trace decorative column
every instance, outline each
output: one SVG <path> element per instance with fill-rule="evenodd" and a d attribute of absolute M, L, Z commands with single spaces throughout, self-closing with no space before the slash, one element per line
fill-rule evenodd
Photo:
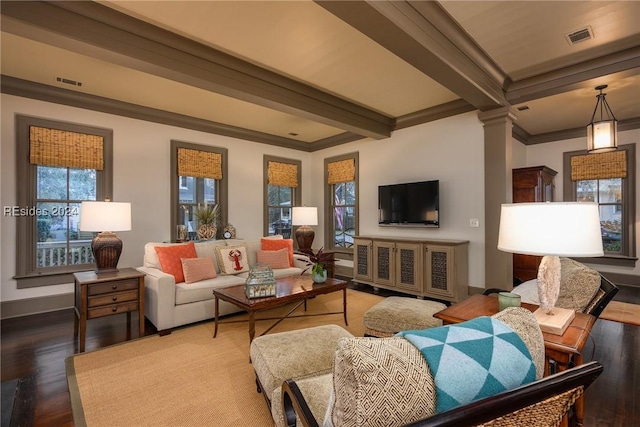
<path fill-rule="evenodd" d="M 484 123 L 484 156 L 485 228 L 485 288 L 493 288 L 513 289 L 513 271 L 512 254 L 497 250 L 501 205 L 512 201 L 512 132 L 513 122 L 518 118 L 509 106 L 495 109 L 478 113 L 478 117 Z"/>

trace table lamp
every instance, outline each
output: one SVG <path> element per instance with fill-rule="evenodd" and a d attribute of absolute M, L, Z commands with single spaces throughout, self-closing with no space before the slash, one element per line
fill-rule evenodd
<path fill-rule="evenodd" d="M 295 235 L 298 246 L 298 250 L 302 252 L 310 251 L 314 238 L 314 231 L 310 226 L 314 226 L 318 224 L 317 213 L 317 207 L 292 207 L 292 225 L 299 226 L 295 231 Z"/>
<path fill-rule="evenodd" d="M 561 274 L 560 256 L 573 257 L 571 256 L 590 257 L 603 255 L 603 250 L 599 214 L 599 207 L 597 203 L 570 202 L 548 202 L 544 203 L 520 203 L 502 204 L 498 242 L 498 249 L 507 252 L 522 254 L 543 256 L 537 275 L 537 284 L 540 307 L 535 313 L 542 331 L 562 335 L 575 315 L 575 311 L 554 307 L 559 294 Z"/>
<path fill-rule="evenodd" d="M 80 231 L 99 232 L 92 240 L 91 247 L 94 259 L 96 263 L 96 274 L 110 273 L 118 271 L 117 266 L 122 250 L 122 242 L 113 231 L 126 231 L 131 230 L 131 203 L 113 202 L 85 201 L 81 203 L 80 214 Z"/>

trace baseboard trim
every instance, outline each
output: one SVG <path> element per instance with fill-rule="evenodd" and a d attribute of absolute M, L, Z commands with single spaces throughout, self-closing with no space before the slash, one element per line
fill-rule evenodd
<path fill-rule="evenodd" d="M 0 319 L 6 319 L 60 310 L 74 307 L 74 293 L 66 293 L 55 295 L 22 299 L 18 300 L 4 301 L 0 303 Z"/>

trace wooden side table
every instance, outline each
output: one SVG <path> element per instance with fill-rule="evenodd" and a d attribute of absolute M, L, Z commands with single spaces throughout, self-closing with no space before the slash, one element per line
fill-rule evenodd
<path fill-rule="evenodd" d="M 81 272 L 74 273 L 75 301 L 74 334 L 75 339 L 80 334 L 79 352 L 85 352 L 86 324 L 87 320 L 116 314 L 127 313 L 127 328 L 130 328 L 132 311 L 139 311 L 139 334 L 141 338 L 144 334 L 144 274 L 132 268 L 124 268 L 116 272 L 97 274 L 93 271 Z"/>

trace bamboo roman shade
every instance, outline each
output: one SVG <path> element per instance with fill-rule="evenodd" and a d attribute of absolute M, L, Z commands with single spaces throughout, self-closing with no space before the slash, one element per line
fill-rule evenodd
<path fill-rule="evenodd" d="M 297 164 L 269 161 L 268 164 L 268 184 L 270 185 L 292 187 L 298 187 L 298 168 Z"/>
<path fill-rule="evenodd" d="M 575 156 L 571 157 L 571 177 L 572 181 L 601 179 L 624 178 L 627 176 L 626 149 L 604 153 Z"/>
<path fill-rule="evenodd" d="M 183 148 L 178 148 L 178 162 L 178 176 L 188 176 L 202 178 L 218 179 L 219 180 L 223 178 L 222 173 L 222 156 L 220 153 Z"/>
<path fill-rule="evenodd" d="M 41 127 L 30 126 L 30 163 L 38 165 L 64 167 L 70 168 L 103 170 L 104 166 L 103 151 L 103 136 L 94 135 Z"/>
<path fill-rule="evenodd" d="M 332 162 L 327 163 L 328 174 L 327 183 L 331 185 L 337 183 L 355 181 L 355 159 L 348 159 Z"/>

